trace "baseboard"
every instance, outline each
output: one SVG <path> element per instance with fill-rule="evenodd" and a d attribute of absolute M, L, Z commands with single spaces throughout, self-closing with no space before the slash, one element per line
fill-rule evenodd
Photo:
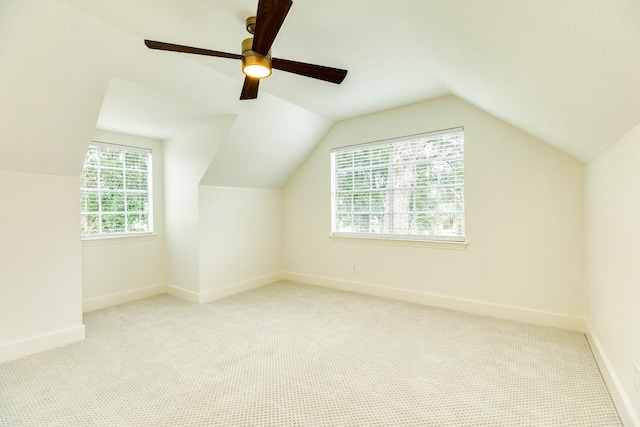
<path fill-rule="evenodd" d="M 229 285 L 204 292 L 200 294 L 200 303 L 208 303 L 222 298 L 253 289 L 278 281 L 283 280 L 284 276 L 282 272 L 272 274 Z"/>
<path fill-rule="evenodd" d="M 341 290 L 399 300 L 403 301 L 483 315 L 565 329 L 586 332 L 586 326 L 584 318 L 511 306 L 502 305 L 472 300 L 387 287 L 352 281 L 348 281 L 292 272 L 285 272 L 283 277 L 287 280 Z"/>
<path fill-rule="evenodd" d="M 166 293 L 170 295 L 188 302 L 196 304 L 200 304 L 200 295 L 199 293 L 172 285 L 166 285 L 165 288 Z"/>
<path fill-rule="evenodd" d="M 79 325 L 74 327 L 69 328 L 16 341 L 0 345 L 0 363 L 6 362 L 41 352 L 65 346 L 69 344 L 81 341 L 85 339 L 85 325 Z"/>
<path fill-rule="evenodd" d="M 202 304 L 210 302 L 229 296 L 253 289 L 275 282 L 283 280 L 284 276 L 283 273 L 274 273 L 245 281 L 232 284 L 207 291 L 200 293 L 195 292 L 171 285 L 164 286 L 166 293 L 175 297 L 197 304 Z"/>
<path fill-rule="evenodd" d="M 157 285 L 143 288 L 142 288 L 96 298 L 88 299 L 83 301 L 83 312 L 87 312 L 96 310 L 116 305 L 134 301 L 166 293 L 165 285 Z"/>
<path fill-rule="evenodd" d="M 621 383 L 611 365 L 611 363 L 602 346 L 590 323 L 586 321 L 588 331 L 586 334 L 588 340 L 593 354 L 607 387 L 625 427 L 640 427 L 640 419 L 634 410 L 629 398 L 622 387 Z"/>

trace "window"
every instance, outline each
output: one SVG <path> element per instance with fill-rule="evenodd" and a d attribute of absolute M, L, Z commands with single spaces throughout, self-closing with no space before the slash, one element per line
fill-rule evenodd
<path fill-rule="evenodd" d="M 333 149 L 331 153 L 332 183 L 332 232 L 333 236 L 464 241 L 464 134 L 462 127 L 400 138 Z"/>
<path fill-rule="evenodd" d="M 151 150 L 139 148 L 92 142 L 86 156 L 81 177 L 81 233 L 83 237 L 91 237 L 148 233 L 152 232 L 151 187 L 152 182 L 151 175 L 152 167 Z"/>

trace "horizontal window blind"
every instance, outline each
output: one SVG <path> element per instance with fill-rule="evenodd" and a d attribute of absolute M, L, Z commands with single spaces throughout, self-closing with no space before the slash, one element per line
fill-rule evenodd
<path fill-rule="evenodd" d="M 402 138 L 333 149 L 331 155 L 332 179 L 332 235 L 356 235 L 419 239 L 451 240 L 464 241 L 464 135 L 462 127 Z"/>
<path fill-rule="evenodd" d="M 81 235 L 88 236 L 147 233 L 152 231 L 152 212 L 151 208 L 152 186 L 151 174 L 152 170 L 151 150 L 137 147 L 129 147 L 103 143 L 92 142 L 86 156 L 81 177 Z"/>

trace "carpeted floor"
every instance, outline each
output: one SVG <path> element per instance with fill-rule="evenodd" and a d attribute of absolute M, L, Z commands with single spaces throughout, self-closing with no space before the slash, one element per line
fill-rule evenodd
<path fill-rule="evenodd" d="M 286 282 L 281 282 L 204 305 L 193 305 L 165 295 L 85 314 L 86 341 L 0 365 L 0 426 L 440 426 L 617 426 L 622 425 L 583 334 L 574 332 L 502 320 Z"/>

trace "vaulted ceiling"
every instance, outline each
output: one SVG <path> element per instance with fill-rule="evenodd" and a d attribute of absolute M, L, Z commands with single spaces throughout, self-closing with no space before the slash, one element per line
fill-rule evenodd
<path fill-rule="evenodd" d="M 342 86 L 336 86 L 280 72 L 264 83 L 261 88 L 280 98 L 332 120 L 339 120 L 452 93 L 583 160 L 589 160 L 640 121 L 640 2 L 633 0 L 543 0 L 539 1 L 471 0 L 326 0 L 322 1 L 296 0 L 273 47 L 275 56 L 345 68 L 350 72 Z M 255 13 L 257 0 L 130 1 L 66 0 L 85 11 L 141 37 L 237 53 L 242 39 L 248 36 L 244 29 L 244 19 Z M 205 58 L 183 58 L 187 60 L 197 60 L 238 80 L 242 78 L 237 61 Z"/>
<path fill-rule="evenodd" d="M 273 56 L 348 69 L 350 73 L 340 86 L 278 71 L 261 83 L 258 100 L 238 102 L 243 79 L 239 61 L 149 50 L 142 45 L 145 38 L 239 54 L 241 40 L 248 36 L 243 25 L 245 18 L 256 13 L 257 0 L 30 0 L 2 0 L 0 7 L 0 61 L 25 61 L 0 77 L 7 79 L 19 75 L 28 65 L 39 66 L 38 49 L 48 49 L 43 65 L 59 64 L 58 74 L 67 73 L 88 88 L 88 93 L 101 93 L 98 126 L 160 138 L 218 115 L 237 114 L 242 126 L 273 123 L 274 139 L 287 139 L 281 126 L 293 126 L 299 147 L 292 162 L 269 186 L 280 186 L 333 122 L 449 94 L 455 95 L 585 162 L 595 157 L 640 122 L 640 3 L 636 0 L 393 0 L 296 0 L 273 46 Z M 134 117 L 136 109 L 147 111 L 143 123 L 126 125 L 123 111 Z M 101 67 L 111 83 L 99 79 L 91 81 L 83 72 L 97 74 L 89 60 Z M 230 154 L 241 161 L 244 151 Z M 257 136 L 237 135 L 242 141 Z M 294 113 L 299 123 L 286 119 Z M 305 123 L 309 123 L 309 133 L 305 136 Z M 51 4 L 65 5 L 63 11 Z M 282 146 L 291 151 L 293 143 Z M 85 69 L 77 70 L 79 60 Z"/>

